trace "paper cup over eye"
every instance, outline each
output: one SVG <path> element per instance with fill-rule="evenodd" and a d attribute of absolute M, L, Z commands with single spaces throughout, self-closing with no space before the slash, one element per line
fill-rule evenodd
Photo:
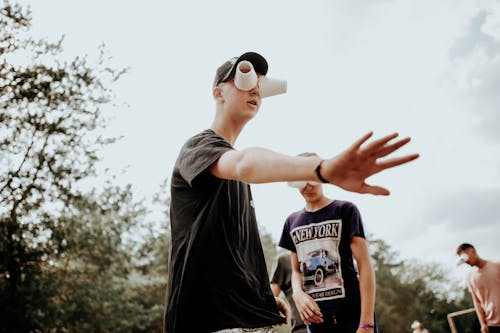
<path fill-rule="evenodd" d="M 299 189 L 301 189 L 307 186 L 308 184 L 312 186 L 316 186 L 321 185 L 321 183 L 313 181 L 294 181 L 290 182 L 287 182 L 288 186 Z"/>
<path fill-rule="evenodd" d="M 245 60 L 238 63 L 234 79 L 234 83 L 237 88 L 244 91 L 248 91 L 256 87 L 258 79 L 258 77 L 251 62 Z"/>
<path fill-rule="evenodd" d="M 280 94 L 286 93 L 287 91 L 287 82 L 286 80 L 282 80 L 271 78 L 264 76 L 260 78 L 260 81 L 259 86 L 262 98 L 268 97 Z"/>
<path fill-rule="evenodd" d="M 466 262 L 469 258 L 469 256 L 465 253 L 461 253 L 463 254 L 460 254 L 458 259 L 457 261 L 457 265 L 460 265 Z"/>
<path fill-rule="evenodd" d="M 251 62 L 245 60 L 238 63 L 235 74 L 234 80 L 235 86 L 239 89 L 243 91 L 248 91 L 255 88 L 258 83 L 261 96 L 263 98 L 285 93 L 287 92 L 287 80 L 282 80 L 276 79 L 265 76 L 261 76 L 259 83 L 259 78 Z"/>

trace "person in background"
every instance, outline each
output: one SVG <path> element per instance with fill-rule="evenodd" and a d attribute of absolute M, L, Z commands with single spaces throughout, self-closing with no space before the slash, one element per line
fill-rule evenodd
<path fill-rule="evenodd" d="M 411 324 L 411 328 L 413 331 L 413 333 L 430 333 L 428 329 L 424 328 L 424 327 L 421 322 L 420 322 L 416 320 Z"/>
<path fill-rule="evenodd" d="M 500 333 L 500 262 L 495 262 L 483 259 L 478 254 L 474 246 L 468 243 L 462 243 L 457 248 L 456 253 L 459 257 L 459 264 L 465 263 L 473 268 L 469 273 L 467 279 L 467 284 L 472 296 L 474 305 L 481 328 L 481 333 Z"/>
<path fill-rule="evenodd" d="M 361 216 L 356 206 L 352 202 L 330 199 L 324 195 L 321 183 L 313 181 L 290 182 L 289 185 L 298 189 L 305 201 L 305 208 L 292 214 L 286 219 L 279 245 L 291 251 L 293 298 L 301 317 L 311 333 L 368 333 L 377 332 L 374 313 L 375 293 L 375 276 L 367 246 Z M 313 153 L 305 153 L 300 156 L 318 156 Z M 354 265 L 355 258 L 359 274 Z"/>
<path fill-rule="evenodd" d="M 278 297 L 282 291 L 291 307 L 291 313 L 292 333 L 307 333 L 307 327 L 300 317 L 293 298 L 291 279 L 292 272 L 290 252 L 280 254 L 277 258 L 276 263 L 271 280 L 271 289 L 275 297 Z"/>

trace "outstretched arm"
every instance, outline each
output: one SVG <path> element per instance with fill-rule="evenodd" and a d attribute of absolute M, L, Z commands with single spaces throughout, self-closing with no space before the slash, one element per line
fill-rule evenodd
<path fill-rule="evenodd" d="M 418 158 L 419 154 L 413 154 L 400 157 L 396 157 L 382 161 L 378 160 L 387 156 L 399 149 L 410 141 L 409 137 L 392 142 L 391 141 L 399 136 L 397 133 L 392 134 L 373 141 L 361 147 L 373 134 L 371 131 L 358 140 L 350 147 L 339 155 L 322 163 L 322 175 L 329 182 L 351 192 L 368 193 L 379 195 L 389 195 L 390 193 L 386 188 L 366 184 L 365 180 L 369 177 L 384 170 L 406 163 Z"/>
<path fill-rule="evenodd" d="M 268 149 L 258 148 L 248 148 L 240 151 L 232 150 L 225 153 L 218 160 L 211 168 L 211 172 L 217 177 L 224 179 L 240 180 L 249 183 L 264 183 L 284 181 L 307 180 L 318 180 L 314 176 L 314 169 L 322 159 L 316 156 L 307 157 L 297 156 L 290 156 L 278 153 Z"/>
<path fill-rule="evenodd" d="M 398 135 L 392 134 L 373 141 L 363 147 L 362 146 L 373 134 L 368 133 L 339 155 L 323 161 L 318 157 L 287 156 L 264 148 L 251 148 L 240 151 L 229 151 L 223 154 L 210 170 L 215 176 L 224 179 L 240 180 L 249 183 L 263 183 L 285 181 L 310 180 L 318 181 L 319 179 L 315 171 L 317 167 L 321 162 L 321 176 L 330 183 L 349 191 L 361 193 L 369 193 L 379 195 L 386 195 L 390 193 L 386 188 L 366 184 L 365 180 L 372 175 L 384 170 L 409 162 L 417 158 L 419 154 L 414 154 L 382 161 L 378 159 L 387 156 L 409 142 L 411 138 L 407 138 L 392 142 Z"/>

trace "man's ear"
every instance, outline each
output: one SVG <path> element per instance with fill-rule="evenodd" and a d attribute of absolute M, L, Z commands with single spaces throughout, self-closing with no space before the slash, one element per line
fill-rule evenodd
<path fill-rule="evenodd" d="M 216 101 L 223 102 L 224 100 L 222 94 L 222 90 L 220 86 L 217 86 L 213 88 L 213 96 Z"/>

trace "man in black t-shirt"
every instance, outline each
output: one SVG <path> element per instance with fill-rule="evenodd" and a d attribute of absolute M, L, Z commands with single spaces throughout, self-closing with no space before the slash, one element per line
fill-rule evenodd
<path fill-rule="evenodd" d="M 407 138 L 391 142 L 398 134 L 389 135 L 361 147 L 371 136 L 371 132 L 364 136 L 342 153 L 333 158 L 323 160 L 318 157 L 295 157 L 283 155 L 263 148 L 250 148 L 239 151 L 234 148 L 234 143 L 247 122 L 255 116 L 261 105 L 261 85 L 268 69 L 267 61 L 258 53 L 248 52 L 239 57 L 230 59 L 217 69 L 213 87 L 213 95 L 216 106 L 215 118 L 210 128 L 190 138 L 182 147 L 174 167 L 171 183 L 171 195 L 170 216 L 172 238 L 164 326 L 164 331 L 170 333 L 213 332 L 230 329 L 237 333 L 243 329 L 254 329 L 263 332 L 272 330 L 272 326 L 286 321 L 279 311 L 286 315 L 288 311 L 283 301 L 275 299 L 271 291 L 256 222 L 253 202 L 249 184 L 285 181 L 318 180 L 336 185 L 350 191 L 380 195 L 389 195 L 387 188 L 365 184 L 366 178 L 385 169 L 405 163 L 417 158 L 417 154 L 381 161 L 376 159 L 389 155 L 411 140 Z M 249 90 L 242 90 L 236 87 L 234 80 L 236 66 L 243 60 L 250 62 L 259 78 L 258 83 Z"/>

